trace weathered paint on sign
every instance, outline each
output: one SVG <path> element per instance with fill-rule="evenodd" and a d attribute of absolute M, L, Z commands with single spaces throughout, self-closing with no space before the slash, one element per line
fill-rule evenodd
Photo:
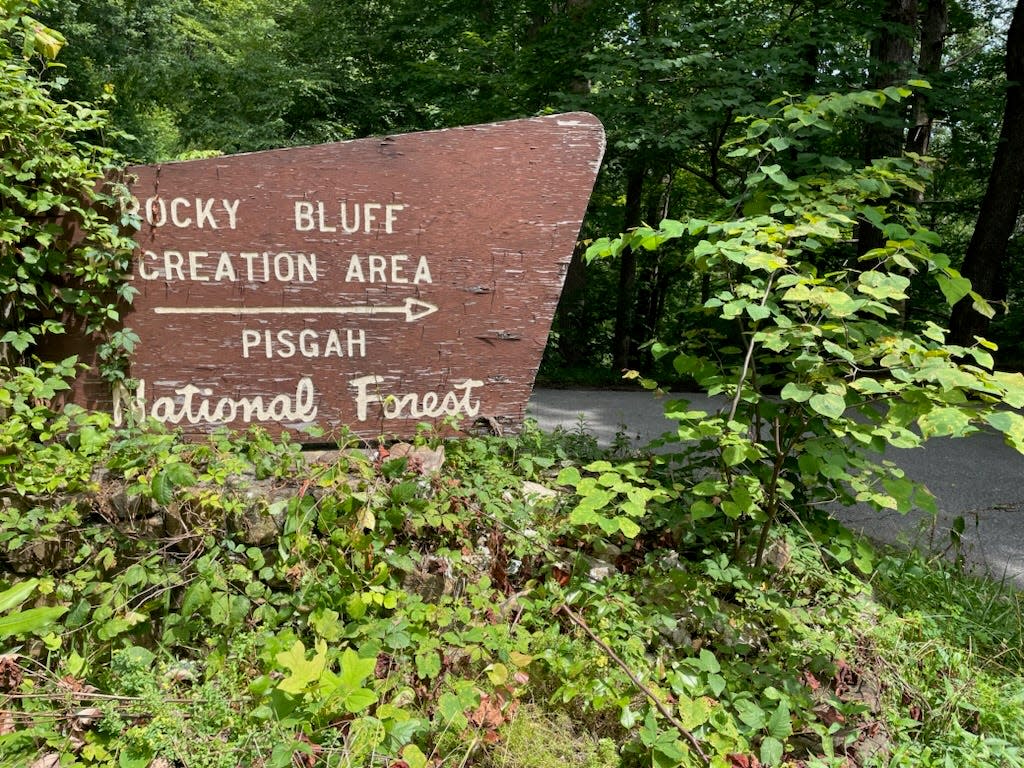
<path fill-rule="evenodd" d="M 139 293 L 124 323 L 141 336 L 131 375 L 140 382 L 137 400 L 114 403 L 118 417 L 129 408 L 191 433 L 260 424 L 274 432 L 318 426 L 330 434 L 344 425 L 363 437 L 409 436 L 419 424 L 454 416 L 470 422 L 483 418 L 512 429 L 521 423 L 604 147 L 602 125 L 590 114 L 574 113 L 485 125 L 128 169 L 142 224 L 132 280 Z"/>

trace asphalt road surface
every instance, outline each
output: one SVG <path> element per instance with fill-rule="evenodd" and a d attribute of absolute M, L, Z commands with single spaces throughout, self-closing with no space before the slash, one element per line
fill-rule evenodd
<path fill-rule="evenodd" d="M 950 528 L 957 517 L 964 517 L 963 552 L 971 566 L 991 576 L 1024 587 L 1024 457 L 1005 445 L 999 435 L 981 434 L 961 439 L 933 439 L 919 449 L 893 450 L 886 456 L 899 464 L 910 478 L 925 485 L 937 497 L 939 517 L 918 512 L 902 515 L 863 508 L 837 509 L 835 515 L 850 527 L 883 542 L 918 546 L 927 551 L 944 552 L 950 545 Z M 533 393 L 526 412 L 545 430 L 553 430 L 559 426 L 571 431 L 582 426 L 606 446 L 621 432 L 642 445 L 675 426 L 661 414 L 664 401 L 647 392 L 537 389 Z M 722 401 L 712 401 L 702 395 L 671 395 L 691 400 L 691 408 L 713 412 L 722 407 Z"/>

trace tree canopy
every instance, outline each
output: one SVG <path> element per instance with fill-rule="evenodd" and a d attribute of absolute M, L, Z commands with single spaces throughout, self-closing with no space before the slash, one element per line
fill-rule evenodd
<path fill-rule="evenodd" d="M 233 0 L 229 2 L 45 0 L 43 17 L 72 40 L 62 55 L 64 91 L 71 98 L 113 97 L 113 122 L 133 136 L 116 142 L 133 160 L 152 161 L 461 125 L 574 109 L 591 110 L 608 127 L 609 152 L 586 226 L 590 237 L 675 217 L 716 215 L 757 203 L 743 198 L 747 176 L 758 169 L 759 158 L 730 156 L 730 142 L 741 134 L 736 118 L 766 114 L 776 98 L 897 87 L 914 80 L 928 81 L 909 102 L 879 104 L 818 140 L 817 150 L 843 161 L 869 161 L 910 151 L 935 171 L 926 187 L 906 202 L 921 208 L 959 266 L 974 232 L 988 234 L 988 243 L 975 242 L 967 268 L 997 311 L 993 332 L 1011 365 L 1021 362 L 1015 310 L 1020 254 L 1019 198 L 985 197 L 985 189 L 1006 189 L 1006 175 L 988 178 L 993 159 L 1021 157 L 1014 79 L 1020 10 L 1004 0 L 860 0 L 836 4 L 810 0 L 760 0 L 756 3 L 648 0 L 437 0 L 427 3 L 410 0 Z M 701 276 L 683 267 L 674 249 L 641 257 L 627 249 L 610 261 L 587 269 L 573 263 L 549 352 L 548 370 L 634 368 L 655 365 L 642 346 L 655 339 L 682 343 L 699 329 L 694 309 L 708 293 Z M 864 220 L 850 234 L 855 258 L 883 244 L 881 232 Z M 908 321 L 938 320 L 928 293 L 913 294 L 904 308 Z M 983 217 L 991 214 L 999 198 L 1003 213 L 998 231 Z M 972 321 L 973 334 L 987 330 L 987 318 Z M 782 160 L 795 166 L 802 160 L 795 150 Z M 1020 180 L 1019 162 L 1003 172 Z"/>

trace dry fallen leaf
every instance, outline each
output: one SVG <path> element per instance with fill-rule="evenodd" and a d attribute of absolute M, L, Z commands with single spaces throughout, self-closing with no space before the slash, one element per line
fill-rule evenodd
<path fill-rule="evenodd" d="M 55 752 L 51 752 L 44 755 L 31 764 L 29 768 L 59 768 L 60 760 L 60 754 Z"/>
<path fill-rule="evenodd" d="M 14 718 L 12 712 L 8 710 L 0 710 L 0 736 L 8 735 L 16 730 Z"/>
<path fill-rule="evenodd" d="M 88 707 L 80 710 L 71 716 L 72 727 L 78 730 L 82 730 L 91 726 L 97 720 L 102 718 L 103 714 L 99 708 L 95 707 Z"/>
<path fill-rule="evenodd" d="M 15 655 L 11 654 L 0 655 L 0 691 L 5 692 L 14 691 L 20 687 L 23 680 L 23 673 Z"/>

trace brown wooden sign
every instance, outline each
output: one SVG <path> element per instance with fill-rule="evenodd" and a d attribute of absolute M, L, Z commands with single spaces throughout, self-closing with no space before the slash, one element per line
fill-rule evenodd
<path fill-rule="evenodd" d="M 140 382 L 136 399 L 115 402 L 118 417 L 128 409 L 191 433 L 261 424 L 274 432 L 292 430 L 300 439 L 311 424 L 331 433 L 344 425 L 363 437 L 409 436 L 419 424 L 455 416 L 469 422 L 483 418 L 512 429 L 521 423 L 604 147 L 603 127 L 591 114 L 577 113 L 454 129 L 131 168 L 142 224 L 132 280 L 139 293 L 124 323 L 141 337 L 130 375 Z"/>

